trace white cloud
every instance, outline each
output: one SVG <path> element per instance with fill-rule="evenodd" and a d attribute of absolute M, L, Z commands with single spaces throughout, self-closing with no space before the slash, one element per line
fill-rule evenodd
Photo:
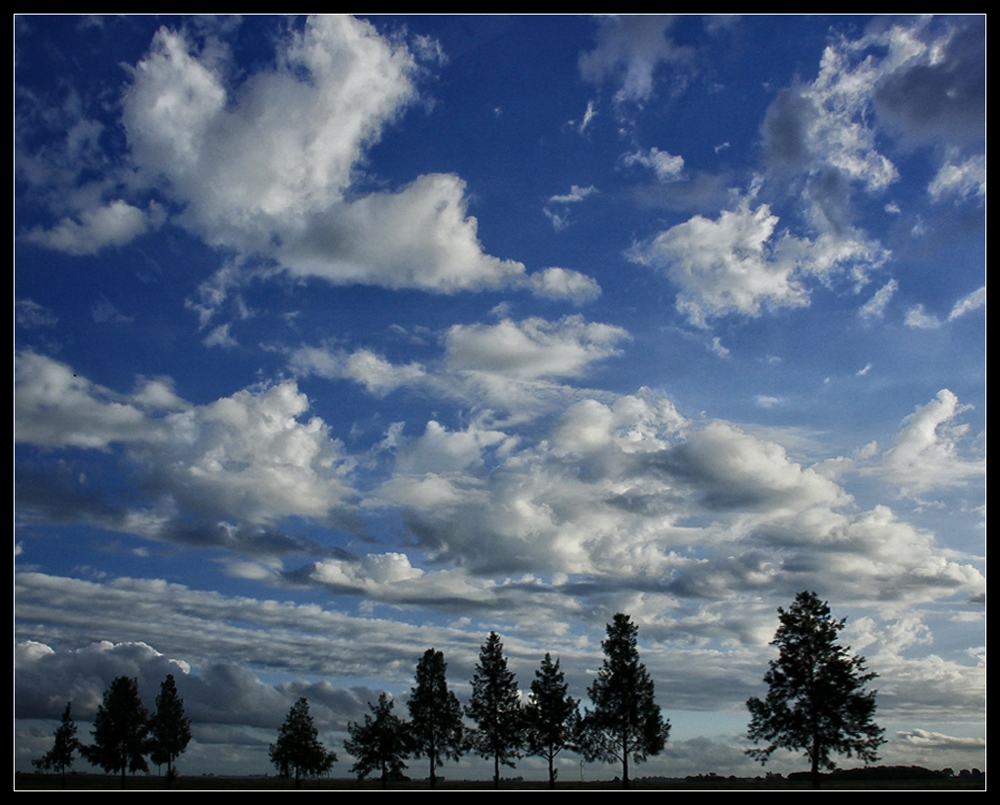
<path fill-rule="evenodd" d="M 24 236 L 29 241 L 45 247 L 75 255 L 94 254 L 106 246 L 120 246 L 126 244 L 149 229 L 160 225 L 165 217 L 161 207 L 153 203 L 147 213 L 121 200 L 117 200 L 95 208 L 82 210 L 76 215 L 77 220 L 67 217 L 49 231 L 37 226 Z"/>
<path fill-rule="evenodd" d="M 238 393 L 203 406 L 193 406 L 177 398 L 163 381 L 144 381 L 132 395 L 118 395 L 74 375 L 69 367 L 29 352 L 18 357 L 16 399 L 17 441 L 38 446 L 106 449 L 117 443 L 125 445 L 125 456 L 139 471 L 156 509 L 114 514 L 111 510 L 89 515 L 110 518 L 104 525 L 157 539 L 221 542 L 238 549 L 244 539 L 249 547 L 290 543 L 244 525 L 269 526 L 284 517 L 295 515 L 331 522 L 343 514 L 353 493 L 345 477 L 352 466 L 338 441 L 331 439 L 327 425 L 318 416 L 300 422 L 310 405 L 293 382 Z M 43 508 L 57 506 L 54 500 L 44 501 L 46 491 L 36 484 L 37 504 Z M 185 521 L 195 529 L 185 537 Z M 193 523 L 184 519 L 193 514 L 200 518 Z M 240 526 L 218 521 L 229 517 Z M 73 505 L 72 499 L 58 505 Z"/>
<path fill-rule="evenodd" d="M 590 186 L 583 188 L 573 184 L 569 193 L 564 195 L 555 195 L 549 198 L 548 203 L 568 204 L 581 202 L 591 195 L 598 192 L 596 187 Z"/>
<path fill-rule="evenodd" d="M 581 301 L 595 298 L 600 295 L 601 289 L 598 283 L 590 277 L 576 271 L 555 267 L 551 267 L 532 274 L 528 278 L 528 284 L 537 295 L 555 298 L 565 298 Z"/>
<path fill-rule="evenodd" d="M 635 245 L 626 255 L 635 262 L 663 269 L 679 290 L 676 306 L 696 325 L 705 327 L 708 319 L 734 312 L 759 317 L 765 304 L 773 307 L 809 305 L 809 292 L 802 281 L 810 275 L 823 277 L 850 268 L 857 279 L 863 279 L 868 269 L 881 265 L 889 253 L 858 236 L 824 234 L 813 240 L 786 234 L 774 236 L 778 219 L 764 203 L 753 209 L 745 199 L 736 210 L 723 212 L 716 221 L 696 216 L 659 234 L 649 243 Z"/>
<path fill-rule="evenodd" d="M 950 322 L 985 305 L 986 295 L 985 285 L 964 297 L 955 303 L 946 321 Z M 923 304 L 918 304 L 908 310 L 905 317 L 905 324 L 910 327 L 922 329 L 936 329 L 942 326 L 943 322 L 934 315 L 926 313 Z"/>
<path fill-rule="evenodd" d="M 582 316 L 574 315 L 552 322 L 539 318 L 531 318 L 518 322 L 506 319 L 495 325 L 453 325 L 447 333 L 445 362 L 454 371 L 473 371 L 504 375 L 521 379 L 536 379 L 579 376 L 591 363 L 618 354 L 617 344 L 628 337 L 624 329 L 609 325 L 585 322 Z"/>
<path fill-rule="evenodd" d="M 380 139 L 383 130 L 417 97 L 412 79 L 417 65 L 405 46 L 382 39 L 369 23 L 348 17 L 327 15 L 308 19 L 303 30 L 278 43 L 278 67 L 249 76 L 237 91 L 227 85 L 228 54 L 206 47 L 199 53 L 183 32 L 160 28 L 147 55 L 137 64 L 124 103 L 124 120 L 134 158 L 151 183 L 164 176 L 170 193 L 186 207 L 178 220 L 213 245 L 272 258 L 293 274 L 320 277 L 336 284 L 358 283 L 444 292 L 521 284 L 525 273 L 523 264 L 486 255 L 477 236 L 477 221 L 467 213 L 464 181 L 451 174 L 422 175 L 401 190 L 347 198 L 367 149 Z"/>
<path fill-rule="evenodd" d="M 577 389 L 558 381 L 584 376 L 593 364 L 620 354 L 619 344 L 630 337 L 623 328 L 585 321 L 579 314 L 552 321 L 536 317 L 517 322 L 504 317 L 498 324 L 454 325 L 444 335 L 445 352 L 439 360 L 426 364 L 394 364 L 366 348 L 349 353 L 341 349 L 303 346 L 291 352 L 289 367 L 300 377 L 314 374 L 331 379 L 350 379 L 366 387 L 369 393 L 381 396 L 403 387 L 413 388 L 446 399 L 456 400 L 491 415 L 504 411 L 520 421 L 531 419 L 543 412 L 556 410 L 570 399 L 601 393 Z"/>
<path fill-rule="evenodd" d="M 968 158 L 959 164 L 948 162 L 942 165 L 937 174 L 928 186 L 928 190 L 934 202 L 940 202 L 947 196 L 952 196 L 961 201 L 974 197 L 981 199 L 985 198 L 986 174 L 985 154 Z"/>
<path fill-rule="evenodd" d="M 622 156 L 622 160 L 626 166 L 639 165 L 653 170 L 660 181 L 672 181 L 678 179 L 683 171 L 684 159 L 680 156 L 674 156 L 665 151 L 660 151 L 656 146 L 646 151 L 640 150 Z"/>
<path fill-rule="evenodd" d="M 977 309 L 985 306 L 986 298 L 986 292 L 985 285 L 960 300 L 955 304 L 947 320 L 951 321 Z"/>
<path fill-rule="evenodd" d="M 912 495 L 934 488 L 959 485 L 985 476 L 985 461 L 965 454 L 960 445 L 968 434 L 969 426 L 953 423 L 956 418 L 972 406 L 960 406 L 957 397 L 947 389 L 942 389 L 935 398 L 903 420 L 904 428 L 896 435 L 891 446 L 883 453 L 881 466 L 865 470 L 869 474 L 878 474 L 901 487 L 903 494 Z"/>
<path fill-rule="evenodd" d="M 918 304 L 908 310 L 905 316 L 904 323 L 909 327 L 921 329 L 935 329 L 941 327 L 941 321 L 934 316 L 926 313 L 923 304 Z"/>
<path fill-rule="evenodd" d="M 879 289 L 868 302 L 863 305 L 859 311 L 860 317 L 865 321 L 870 321 L 880 319 L 884 316 L 885 309 L 898 289 L 898 282 L 894 279 L 892 279 Z"/>

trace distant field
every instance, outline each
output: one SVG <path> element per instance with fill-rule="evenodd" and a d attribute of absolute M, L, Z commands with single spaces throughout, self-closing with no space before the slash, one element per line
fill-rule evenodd
<path fill-rule="evenodd" d="M 809 789 L 809 784 L 784 780 L 753 779 L 739 780 L 721 779 L 701 782 L 632 780 L 632 789 L 687 790 L 784 790 Z M 173 790 L 251 790 L 294 789 L 293 783 L 276 777 L 242 777 L 180 777 Z M 953 778 L 942 780 L 835 782 L 824 783 L 824 789 L 984 790 L 985 779 L 976 780 Z M 330 778 L 303 781 L 301 790 L 330 789 L 374 790 L 380 788 L 378 781 Z M 120 777 L 91 774 L 67 775 L 66 789 L 120 789 Z M 15 790 L 59 789 L 61 782 L 57 775 L 24 774 L 15 774 Z M 127 777 L 126 788 L 136 790 L 157 790 L 166 788 L 163 777 L 144 776 Z M 560 782 L 557 788 L 573 790 L 620 789 L 620 782 L 613 781 Z M 437 783 L 440 789 L 492 789 L 492 781 L 447 780 Z M 504 781 L 502 789 L 547 789 L 547 781 Z M 392 790 L 423 790 L 429 788 L 426 781 L 414 780 L 390 784 Z"/>

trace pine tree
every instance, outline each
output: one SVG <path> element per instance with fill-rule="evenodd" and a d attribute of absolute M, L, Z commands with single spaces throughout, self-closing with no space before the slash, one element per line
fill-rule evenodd
<path fill-rule="evenodd" d="M 183 702 L 178 695 L 173 675 L 168 675 L 161 685 L 161 691 L 156 700 L 157 709 L 150 722 L 152 742 L 151 760 L 158 765 L 167 763 L 167 786 L 171 786 L 176 776 L 174 762 L 186 749 L 191 737 L 191 720 L 185 716 Z"/>
<path fill-rule="evenodd" d="M 362 779 L 374 771 L 380 771 L 382 789 L 386 788 L 389 780 L 400 778 L 407 766 L 403 761 L 412 753 L 412 742 L 408 725 L 392 713 L 394 703 L 384 691 L 380 696 L 377 705 L 368 704 L 375 717 L 366 714 L 364 724 L 348 723 L 349 740 L 345 741 L 345 750 L 357 759 L 350 771 Z"/>
<path fill-rule="evenodd" d="M 88 746 L 81 745 L 81 752 L 91 764 L 101 766 L 107 772 L 121 773 L 121 788 L 125 787 L 126 772 L 149 771 L 145 756 L 149 750 L 148 732 L 149 726 L 148 712 L 139 698 L 137 679 L 122 676 L 115 679 L 105 692 L 103 702 L 98 708 L 92 733 L 96 743 Z"/>
<path fill-rule="evenodd" d="M 558 658 L 553 665 L 550 656 L 547 652 L 531 684 L 531 697 L 525 713 L 527 730 L 526 734 L 528 750 L 531 754 L 545 758 L 548 762 L 550 788 L 554 789 L 558 771 L 554 765 L 555 758 L 561 750 L 569 746 L 576 728 L 578 713 L 578 701 L 567 695 L 568 686 L 560 669 Z"/>
<path fill-rule="evenodd" d="M 56 769 L 61 773 L 62 787 L 65 788 L 65 777 L 66 769 L 72 766 L 74 754 L 80 745 L 76 737 L 77 728 L 71 716 L 71 703 L 68 702 L 62 715 L 60 725 L 55 731 L 53 748 L 41 758 L 32 761 L 33 765 L 41 771 Z"/>
<path fill-rule="evenodd" d="M 412 690 L 408 703 L 415 754 L 429 758 L 430 768 L 430 787 L 436 787 L 436 766 L 441 764 L 443 758 L 459 759 L 464 749 L 462 715 L 462 708 L 455 694 L 447 689 L 446 674 L 447 665 L 442 652 L 428 649 L 418 663 L 416 670 L 416 685 Z"/>
<path fill-rule="evenodd" d="M 587 690 L 595 709 L 586 713 L 581 726 L 581 743 L 586 759 L 622 762 L 622 788 L 629 788 L 629 759 L 642 763 L 649 755 L 656 755 L 664 748 L 670 729 L 655 701 L 654 684 L 645 667 L 640 661 L 637 646 L 637 628 L 626 614 L 618 613 L 607 627 L 607 639 L 601 643 L 606 658 L 594 684 Z"/>
<path fill-rule="evenodd" d="M 750 755 L 764 764 L 776 749 L 803 750 L 811 762 L 813 788 L 820 788 L 820 768 L 835 769 L 831 754 L 855 755 L 867 763 L 877 761 L 877 749 L 884 741 L 883 730 L 872 720 L 876 709 L 875 690 L 864 692 L 864 686 L 878 675 L 865 670 L 865 658 L 849 655 L 849 647 L 838 646 L 836 641 L 847 620 L 833 621 L 828 604 L 821 601 L 815 593 L 803 591 L 788 611 L 778 607 L 780 625 L 771 644 L 779 647 L 779 658 L 772 661 L 763 681 L 770 687 L 766 699 L 752 698 L 746 703 L 752 717 L 747 735 L 756 743 L 768 741 L 768 747 L 747 750 Z"/>
<path fill-rule="evenodd" d="M 494 788 L 499 788 L 501 763 L 514 768 L 514 760 L 521 756 L 519 751 L 524 741 L 524 722 L 515 674 L 509 671 L 500 638 L 495 632 L 491 632 L 486 643 L 482 647 L 472 684 L 472 697 L 465 714 L 477 723 L 478 727 L 472 737 L 472 743 L 478 755 L 494 761 Z"/>
<path fill-rule="evenodd" d="M 293 705 L 278 733 L 278 742 L 269 746 L 269 757 L 281 776 L 287 778 L 294 773 L 295 787 L 299 789 L 302 776 L 318 776 L 330 770 L 337 757 L 335 753 L 326 751 L 324 746 L 318 739 L 318 731 L 309 712 L 308 700 L 302 697 Z"/>

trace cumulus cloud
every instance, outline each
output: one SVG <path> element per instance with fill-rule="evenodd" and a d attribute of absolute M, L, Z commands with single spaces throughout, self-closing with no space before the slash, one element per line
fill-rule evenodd
<path fill-rule="evenodd" d="M 580 301 L 594 299 L 602 293 L 599 285 L 594 279 L 576 271 L 555 267 L 551 267 L 532 274 L 528 277 L 528 284 L 537 295 L 554 298 L 564 298 Z"/>
<path fill-rule="evenodd" d="M 937 174 L 928 186 L 928 191 L 933 201 L 938 202 L 949 196 L 961 201 L 974 197 L 981 199 L 985 198 L 986 178 L 985 154 L 971 157 L 959 163 L 947 162 L 941 166 Z"/>
<path fill-rule="evenodd" d="M 880 474 L 891 482 L 900 486 L 903 494 L 916 494 L 933 488 L 952 486 L 985 476 L 985 461 L 967 454 L 961 445 L 969 433 L 969 425 L 954 422 L 960 415 L 972 407 L 960 405 L 957 396 L 947 389 L 942 389 L 934 399 L 903 420 L 903 429 L 896 435 L 891 446 L 883 453 L 881 466 L 865 472 Z"/>
<path fill-rule="evenodd" d="M 352 466 L 338 441 L 331 439 L 327 425 L 316 416 L 300 422 L 310 405 L 293 382 L 238 393 L 203 406 L 194 406 L 178 398 L 164 380 L 142 380 L 133 394 L 119 395 L 75 375 L 68 366 L 32 353 L 23 353 L 17 362 L 17 442 L 43 447 L 76 447 L 106 450 L 116 445 L 124 446 L 124 458 L 138 470 L 155 508 L 128 512 L 96 506 L 77 484 L 80 510 L 76 514 L 107 517 L 104 526 L 158 539 L 190 544 L 210 544 L 257 552 L 271 550 L 281 552 L 305 546 L 268 530 L 278 519 L 295 515 L 343 525 L 353 492 L 346 476 Z M 58 492 L 59 479 L 34 478 L 23 490 L 28 507 L 68 517 L 66 494 Z"/>
<path fill-rule="evenodd" d="M 814 239 L 796 237 L 788 233 L 775 235 L 778 219 L 765 203 L 753 208 L 745 199 L 736 210 L 724 211 L 716 221 L 696 216 L 661 233 L 647 243 L 634 245 L 626 254 L 634 262 L 662 269 L 679 289 L 676 306 L 694 324 L 706 327 L 708 319 L 734 312 L 757 317 L 764 307 L 804 306 L 809 304 L 809 291 L 803 281 L 811 275 L 823 278 L 848 269 L 860 280 L 887 259 L 888 253 L 860 235 L 834 235 L 825 233 Z"/>
<path fill-rule="evenodd" d="M 308 19 L 303 30 L 278 41 L 278 66 L 252 74 L 237 89 L 229 85 L 227 54 L 218 48 L 197 48 L 185 32 L 160 28 L 146 56 L 133 68 L 131 85 L 125 97 L 123 119 L 135 160 L 151 184 L 165 179 L 168 192 L 185 207 L 177 220 L 215 246 L 231 248 L 247 259 L 254 255 L 272 260 L 294 275 L 319 277 L 337 285 L 355 283 L 440 292 L 529 285 L 523 263 L 488 256 L 478 238 L 476 218 L 468 214 L 464 180 L 452 174 L 424 174 L 396 192 L 350 193 L 368 148 L 380 139 L 383 131 L 418 97 L 414 83 L 417 61 L 403 44 L 382 38 L 369 23 L 344 16 L 322 16 Z"/>
<path fill-rule="evenodd" d="M 362 349 L 349 353 L 343 350 L 303 346 L 291 353 L 289 364 L 300 375 L 314 374 L 331 379 L 350 379 L 364 386 L 371 394 L 384 395 L 404 386 L 430 392 L 448 399 L 458 399 L 475 407 L 518 412 L 518 416 L 529 418 L 581 392 L 557 381 L 581 377 L 596 363 L 619 354 L 619 344 L 629 337 L 626 331 L 616 326 L 587 322 L 580 314 L 553 321 L 535 317 L 516 322 L 506 318 L 494 325 L 453 325 L 444 336 L 444 355 L 433 364 L 394 364 L 370 351 Z"/>
<path fill-rule="evenodd" d="M 762 126 L 765 147 L 773 165 L 781 170 L 807 174 L 806 196 L 811 204 L 810 215 L 815 225 L 837 229 L 847 222 L 848 184 L 858 184 L 870 192 L 880 191 L 898 178 L 898 169 L 876 144 L 879 135 L 890 134 L 906 147 L 931 144 L 945 155 L 938 173 L 928 187 L 932 200 L 982 198 L 985 186 L 983 143 L 985 119 L 985 37 L 982 18 L 940 18 L 925 18 L 873 27 L 859 39 L 833 42 L 825 49 L 815 81 L 784 90 L 771 106 Z"/>
<path fill-rule="evenodd" d="M 27 241 L 52 249 L 75 255 L 94 254 L 106 246 L 121 246 L 131 241 L 148 229 L 160 225 L 165 217 L 162 208 L 152 202 L 147 213 L 121 200 L 116 200 L 106 205 L 80 211 L 76 219 L 66 217 L 52 229 L 34 228 L 24 236 Z"/>
<path fill-rule="evenodd" d="M 622 160 L 626 166 L 639 165 L 653 170 L 659 180 L 664 182 L 676 180 L 681 175 L 684 165 L 684 159 L 680 156 L 674 156 L 665 151 L 661 151 L 655 147 L 647 150 L 640 149 L 634 152 L 623 155 Z"/>

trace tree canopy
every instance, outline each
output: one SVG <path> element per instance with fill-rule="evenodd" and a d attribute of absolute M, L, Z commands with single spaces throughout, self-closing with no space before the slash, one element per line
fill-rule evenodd
<path fill-rule="evenodd" d="M 876 707 L 875 690 L 865 692 L 864 686 L 878 675 L 865 671 L 865 658 L 849 655 L 849 648 L 837 644 L 838 635 L 847 620 L 834 621 L 827 603 L 821 601 L 814 592 L 803 591 L 788 610 L 778 607 L 780 625 L 771 644 L 779 647 L 779 657 L 771 662 L 763 680 L 769 687 L 766 699 L 752 698 L 746 702 L 752 718 L 747 735 L 756 743 L 767 742 L 767 747 L 746 750 L 763 765 L 776 749 L 803 750 L 810 761 L 814 788 L 820 785 L 820 768 L 834 769 L 832 754 L 854 755 L 868 763 L 876 761 L 878 747 L 884 742 L 883 731 L 873 720 Z"/>
<path fill-rule="evenodd" d="M 156 764 L 166 763 L 168 788 L 172 783 L 176 775 L 174 762 L 186 749 L 191 737 L 191 720 L 185 716 L 183 699 L 179 698 L 173 675 L 168 674 L 161 686 L 161 691 L 156 700 L 157 709 L 150 721 L 150 730 L 152 740 L 150 758 Z"/>
<path fill-rule="evenodd" d="M 74 754 L 80 745 L 76 737 L 77 728 L 71 716 L 71 703 L 68 702 L 62 715 L 60 725 L 54 733 L 54 743 L 52 749 L 40 758 L 32 761 L 33 765 L 41 771 L 52 769 L 58 770 L 62 778 L 62 785 L 65 789 L 65 775 L 66 769 L 72 766 Z"/>
<path fill-rule="evenodd" d="M 507 661 L 503 654 L 503 645 L 498 634 L 492 631 L 482 648 L 472 683 L 472 697 L 465 714 L 476 722 L 477 727 L 472 736 L 472 744 L 479 755 L 494 762 L 494 788 L 499 788 L 501 764 L 513 767 L 524 741 L 523 716 L 515 674 L 508 670 Z"/>
<path fill-rule="evenodd" d="M 81 752 L 90 763 L 101 766 L 106 772 L 121 773 L 121 787 L 125 787 L 126 772 L 149 771 L 145 756 L 149 750 L 148 734 L 149 730 L 148 714 L 139 697 L 137 679 L 121 676 L 114 679 L 104 694 L 103 703 L 98 708 L 93 728 L 94 745 L 81 746 Z"/>
<path fill-rule="evenodd" d="M 348 723 L 349 740 L 345 741 L 345 750 L 357 760 L 350 771 L 362 779 L 374 771 L 380 772 L 382 788 L 386 788 L 389 780 L 399 778 L 407 767 L 403 761 L 412 753 L 412 739 L 409 732 L 409 726 L 392 712 L 394 703 L 384 691 L 379 697 L 378 705 L 368 704 L 374 716 L 365 715 L 364 724 Z"/>
<path fill-rule="evenodd" d="M 587 691 L 595 710 L 587 711 L 581 725 L 580 741 L 585 757 L 589 760 L 618 761 L 622 763 L 622 787 L 629 788 L 629 759 L 641 763 L 650 755 L 656 755 L 665 747 L 671 724 L 664 720 L 660 709 L 655 701 L 654 684 L 645 667 L 640 661 L 637 646 L 638 629 L 626 614 L 618 613 L 607 627 L 607 639 L 601 643 L 606 657 L 597 678 Z"/>
<path fill-rule="evenodd" d="M 462 722 L 462 708 L 455 694 L 447 689 L 446 674 L 447 665 L 443 653 L 432 648 L 426 651 L 416 667 L 416 685 L 412 690 L 408 703 L 415 754 L 429 758 L 430 767 L 430 784 L 432 788 L 436 785 L 436 767 L 442 763 L 444 758 L 451 758 L 457 761 L 464 750 L 464 728 Z"/>
<path fill-rule="evenodd" d="M 568 686 L 560 669 L 558 659 L 553 663 L 547 652 L 531 684 L 531 695 L 525 712 L 526 732 L 526 744 L 530 753 L 545 758 L 548 762 L 550 788 L 554 788 L 558 772 L 554 765 L 555 759 L 561 750 L 569 746 L 576 727 L 578 712 L 578 701 L 568 695 Z"/>
<path fill-rule="evenodd" d="M 269 746 L 269 757 L 282 777 L 294 776 L 296 788 L 300 787 L 301 776 L 318 776 L 330 770 L 337 757 L 335 753 L 327 751 L 318 738 L 318 731 L 309 712 L 308 700 L 302 697 L 293 705 L 279 731 L 277 743 Z"/>

